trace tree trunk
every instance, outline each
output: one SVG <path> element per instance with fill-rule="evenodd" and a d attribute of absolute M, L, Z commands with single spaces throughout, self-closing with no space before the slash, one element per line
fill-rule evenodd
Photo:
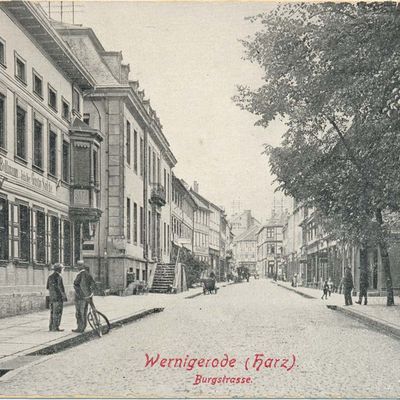
<path fill-rule="evenodd" d="M 394 305 L 394 297 L 392 281 L 390 266 L 390 262 L 387 243 L 384 236 L 383 227 L 383 221 L 381 209 L 378 208 L 376 211 L 376 218 L 379 225 L 380 230 L 378 236 L 378 242 L 380 250 L 383 269 L 385 274 L 386 279 L 387 301 L 387 306 L 391 306 Z"/>

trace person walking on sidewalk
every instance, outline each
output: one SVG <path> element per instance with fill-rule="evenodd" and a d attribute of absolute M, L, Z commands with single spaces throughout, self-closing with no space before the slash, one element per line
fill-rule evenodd
<path fill-rule="evenodd" d="M 362 300 L 364 297 L 364 305 L 367 305 L 367 292 L 369 285 L 369 283 L 368 270 L 364 269 L 361 269 L 360 274 L 360 285 L 359 300 L 355 302 L 360 305 L 362 304 Z"/>
<path fill-rule="evenodd" d="M 328 288 L 328 293 L 330 297 L 333 291 L 333 283 L 330 277 L 329 278 L 327 282 Z"/>
<path fill-rule="evenodd" d="M 354 287 L 353 281 L 353 277 L 351 271 L 349 267 L 345 267 L 345 274 L 343 280 L 343 288 L 344 292 L 345 304 L 347 306 L 352 305 L 352 291 Z"/>
<path fill-rule="evenodd" d="M 95 282 L 88 269 L 82 260 L 78 260 L 77 264 L 79 271 L 74 281 L 75 299 L 76 318 L 77 322 L 77 328 L 72 330 L 74 332 L 83 333 L 86 328 L 87 322 L 87 316 L 88 304 L 90 300 L 94 293 L 95 287 L 96 287 Z"/>
<path fill-rule="evenodd" d="M 63 283 L 63 279 L 61 275 L 63 269 L 63 265 L 59 263 L 55 263 L 52 268 L 54 272 L 48 277 L 46 288 L 49 290 L 50 316 L 49 331 L 64 331 L 64 329 L 60 329 L 60 325 L 62 317 L 63 309 L 63 302 L 67 301 L 67 297 L 65 291 Z"/>
<path fill-rule="evenodd" d="M 325 299 L 327 299 L 328 290 L 329 290 L 328 282 L 326 279 L 323 285 L 323 294 L 321 298 L 322 300 L 325 296 Z"/>

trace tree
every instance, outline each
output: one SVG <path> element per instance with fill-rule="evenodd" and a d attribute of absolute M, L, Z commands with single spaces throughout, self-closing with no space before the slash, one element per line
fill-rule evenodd
<path fill-rule="evenodd" d="M 248 59 L 259 64 L 265 73 L 262 86 L 255 90 L 242 86 L 234 100 L 242 108 L 259 116 L 257 124 L 266 127 L 275 119 L 281 119 L 288 125 L 280 147 L 266 147 L 271 168 L 282 191 L 307 204 L 313 204 L 321 211 L 335 233 L 364 247 L 379 246 L 386 278 L 387 305 L 393 305 L 394 301 L 388 249 L 390 230 L 386 213 L 399 211 L 400 193 L 400 122 L 395 111 L 400 77 L 400 11 L 396 3 L 334 3 L 280 5 L 271 12 L 253 17 L 250 21 L 261 23 L 261 28 L 253 37 L 243 41 Z"/>

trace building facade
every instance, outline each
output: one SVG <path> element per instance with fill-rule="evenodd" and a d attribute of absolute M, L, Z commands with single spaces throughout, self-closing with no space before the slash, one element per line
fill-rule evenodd
<path fill-rule="evenodd" d="M 273 215 L 271 219 L 267 220 L 265 224 L 259 229 L 256 235 L 257 239 L 257 267 L 258 273 L 266 277 L 285 277 L 286 272 L 283 268 L 282 260 L 283 234 L 284 220 L 282 216 L 277 217 Z"/>
<path fill-rule="evenodd" d="M 171 207 L 171 191 L 172 169 L 177 162 L 163 133 L 160 121 L 137 81 L 130 80 L 129 75 L 130 70 L 129 65 L 123 63 L 121 52 L 105 51 L 92 29 L 79 26 L 55 23 L 57 30 L 75 54 L 92 74 L 96 83 L 95 88 L 85 93 L 84 100 L 84 119 L 93 129 L 100 129 L 105 132 L 105 141 L 101 156 L 104 161 L 100 172 L 102 181 L 102 196 L 104 200 L 104 212 L 100 220 L 100 234 L 97 240 L 86 244 L 84 257 L 91 266 L 91 270 L 104 285 L 115 291 L 124 290 L 128 283 L 128 275 L 134 274 L 136 280 L 148 281 L 150 285 L 158 263 L 170 263 Z"/>
<path fill-rule="evenodd" d="M 211 212 L 209 206 L 209 202 L 207 201 L 198 194 L 198 186 L 195 185 L 194 188 L 190 188 L 190 193 L 193 199 L 196 204 L 196 209 L 194 213 L 194 240 L 193 253 L 195 257 L 199 260 L 204 262 L 210 264 L 209 250 L 210 234 L 210 216 Z"/>
<path fill-rule="evenodd" d="M 0 7 L 0 258 L 1 316 L 16 314 L 44 307 L 46 281 L 52 263 L 61 262 L 65 265 L 64 280 L 67 292 L 71 292 L 73 279 L 75 275 L 74 264 L 81 257 L 83 236 L 94 237 L 101 212 L 100 178 L 98 174 L 101 158 L 102 132 L 91 129 L 82 121 L 83 91 L 94 89 L 94 78 L 71 51 L 51 25 L 39 6 L 29 2 L 2 2 Z M 81 158 L 83 151 L 86 159 Z"/>
<path fill-rule="evenodd" d="M 253 274 L 257 271 L 257 233 L 260 229 L 260 225 L 256 221 L 247 231 L 243 232 L 234 238 L 233 245 L 233 255 L 235 260 L 235 264 L 236 268 L 241 268 L 243 267 L 248 268 L 250 273 Z"/>
<path fill-rule="evenodd" d="M 171 234 L 171 240 L 175 253 L 182 246 L 189 251 L 193 253 L 194 241 L 194 219 L 197 208 L 196 204 L 191 195 L 188 188 L 184 182 L 172 174 L 172 195 Z"/>

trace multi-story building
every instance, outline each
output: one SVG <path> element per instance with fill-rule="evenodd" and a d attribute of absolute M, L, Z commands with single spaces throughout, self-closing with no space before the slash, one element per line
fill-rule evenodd
<path fill-rule="evenodd" d="M 252 216 L 251 211 L 252 210 L 244 210 L 243 212 L 239 212 L 234 214 L 230 219 L 233 234 L 237 237 L 241 234 L 245 232 L 251 227 L 255 224 L 260 224 L 260 222 Z"/>
<path fill-rule="evenodd" d="M 249 269 L 252 274 L 256 272 L 257 262 L 257 233 L 260 228 L 259 222 L 255 222 L 247 231 L 243 232 L 234 238 L 233 245 L 233 254 L 235 261 L 236 268 L 240 267 L 244 267 Z"/>
<path fill-rule="evenodd" d="M 101 144 L 103 136 L 99 129 L 91 129 L 82 121 L 83 93 L 94 88 L 95 80 L 49 22 L 41 8 L 31 2 L 1 2 L 0 7 L 0 285 L 1 289 L 0 315 L 5 316 L 43 307 L 45 303 L 45 286 L 51 263 L 61 262 L 65 265 L 64 280 L 67 291 L 71 291 L 74 274 L 73 264 L 82 254 L 82 238 L 98 238 L 98 227 L 96 223 L 101 213 L 99 168 L 101 160 Z"/>
<path fill-rule="evenodd" d="M 197 208 L 196 204 L 189 191 L 187 184 L 172 174 L 172 205 L 171 228 L 171 238 L 174 254 L 174 255 L 181 246 L 193 253 L 194 225 L 194 219 Z"/>
<path fill-rule="evenodd" d="M 283 263 L 286 270 L 287 278 L 290 279 L 296 274 L 299 285 L 305 277 L 305 273 L 307 262 L 307 256 L 302 255 L 303 243 L 303 231 L 300 223 L 304 220 L 304 207 L 298 204 L 292 199 L 292 201 L 289 200 L 289 210 L 285 224 L 283 228 L 283 251 L 282 249 Z"/>
<path fill-rule="evenodd" d="M 84 119 L 91 128 L 101 130 L 106 134 L 101 156 L 103 160 L 100 176 L 102 182 L 101 193 L 104 200 L 104 212 L 100 220 L 100 235 L 96 240 L 84 243 L 84 257 L 90 265 L 92 273 L 107 286 L 116 291 L 124 290 L 128 282 L 128 274 L 135 274 L 136 279 L 152 281 L 157 263 L 168 263 L 170 259 L 171 185 L 172 177 L 171 169 L 176 165 L 176 160 L 164 135 L 160 121 L 137 81 L 130 80 L 129 75 L 130 70 L 129 65 L 122 63 L 122 52 L 106 51 L 92 30 L 86 27 L 54 23 L 57 30 L 72 51 L 92 74 L 96 83 L 94 88 L 85 92 L 84 101 Z"/>
<path fill-rule="evenodd" d="M 207 201 L 198 194 L 198 186 L 195 181 L 194 187 L 190 189 L 190 193 L 193 199 L 196 204 L 196 209 L 194 213 L 194 241 L 193 252 L 196 258 L 206 263 L 210 264 L 209 248 L 210 234 L 210 214 L 211 214 L 209 202 Z"/>
<path fill-rule="evenodd" d="M 282 277 L 287 273 L 283 270 L 282 259 L 283 235 L 284 220 L 283 216 L 272 215 L 271 219 L 267 220 L 265 224 L 258 230 L 256 235 L 257 241 L 257 268 L 259 273 L 267 277 Z"/>

